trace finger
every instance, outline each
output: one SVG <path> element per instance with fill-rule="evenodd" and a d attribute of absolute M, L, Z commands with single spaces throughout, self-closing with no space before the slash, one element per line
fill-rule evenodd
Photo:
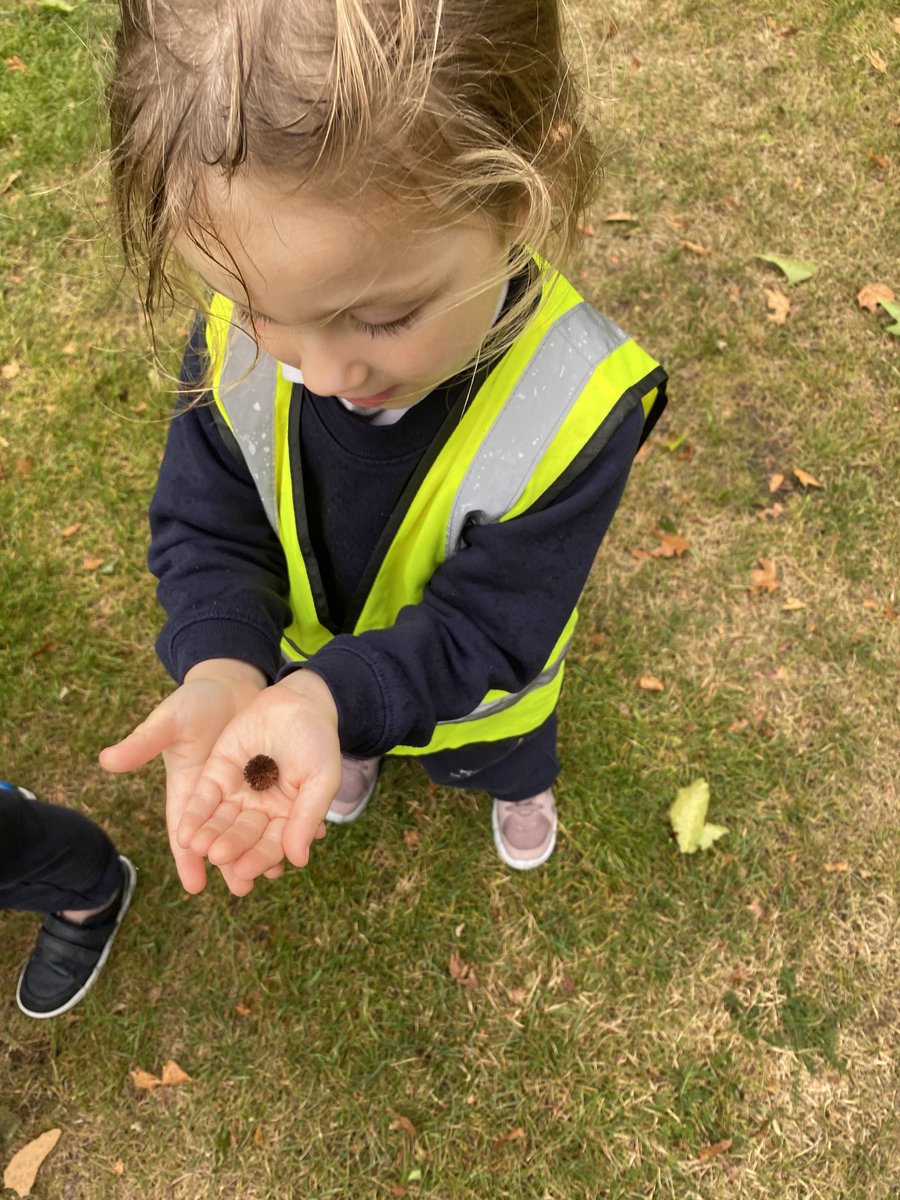
<path fill-rule="evenodd" d="M 224 800 L 221 788 L 210 779 L 200 779 L 187 801 L 181 814 L 176 831 L 178 841 L 183 847 L 191 849 L 204 856 L 208 847 L 200 844 L 193 845 L 193 840 L 200 830 L 209 825 L 217 818 L 220 822 L 216 836 L 227 827 L 222 821 L 227 804 Z M 231 820 L 234 819 L 235 804 L 231 804 Z"/>
<path fill-rule="evenodd" d="M 265 832 L 269 822 L 268 814 L 259 809 L 241 810 L 226 830 L 212 842 L 207 852 L 208 860 L 215 865 L 234 864 L 239 857 L 256 845 Z M 269 860 L 264 866 L 273 865 Z M 254 872 L 251 878 L 261 872 Z"/>
<path fill-rule="evenodd" d="M 252 880 L 239 879 L 234 873 L 232 864 L 224 864 L 219 869 L 221 874 L 230 892 L 234 895 L 240 897 L 247 895 L 252 890 L 254 885 Z"/>
<path fill-rule="evenodd" d="M 281 877 L 285 871 L 285 865 L 283 861 L 263 872 L 264 877 L 271 879 L 275 879 Z"/>
<path fill-rule="evenodd" d="M 314 836 L 314 840 L 319 840 L 325 838 L 327 834 L 327 827 L 323 820 L 320 824 Z"/>
<path fill-rule="evenodd" d="M 196 894 L 202 892 L 206 885 L 206 871 L 203 857 L 195 854 L 177 845 L 171 845 L 176 868 L 181 884 L 185 891 L 191 894 Z"/>
<path fill-rule="evenodd" d="M 258 841 L 232 863 L 236 877 L 247 879 L 252 879 L 280 865 L 283 869 L 284 852 L 282 839 L 286 821 L 283 817 L 269 820 Z"/>
<path fill-rule="evenodd" d="M 300 867 L 307 865 L 311 843 L 320 836 L 318 830 L 340 784 L 340 769 L 335 772 L 329 771 L 320 775 L 311 777 L 301 789 L 287 822 L 283 838 L 284 852 L 287 858 L 293 865 Z"/>
<path fill-rule="evenodd" d="M 157 710 L 121 741 L 102 750 L 99 756 L 100 765 L 106 770 L 115 773 L 130 771 L 142 766 L 168 747 L 176 737 L 176 725 L 172 717 L 166 714 L 159 714 Z"/>

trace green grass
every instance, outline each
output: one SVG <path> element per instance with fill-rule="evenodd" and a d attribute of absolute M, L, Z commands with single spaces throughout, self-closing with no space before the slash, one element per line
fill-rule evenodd
<path fill-rule="evenodd" d="M 485 798 L 428 788 L 414 762 L 390 762 L 377 800 L 357 827 L 332 831 L 310 865 L 235 902 L 218 880 L 196 899 L 180 893 L 161 828 L 161 769 L 113 780 L 95 766 L 96 751 L 139 719 L 169 687 L 151 649 L 159 618 L 145 566 L 145 515 L 172 397 L 158 381 L 132 290 L 122 282 L 104 200 L 102 97 L 113 15 L 110 3 L 79 4 L 67 18 L 24 2 L 0 13 L 0 362 L 19 369 L 0 383 L 0 765 L 4 773 L 100 819 L 142 871 L 136 904 L 97 991 L 71 1014 L 45 1026 L 17 1014 L 12 985 L 34 937 L 34 917 L 4 913 L 0 981 L 0 1163 L 45 1128 L 64 1131 L 34 1186 L 37 1198 L 184 1197 L 488 1200 L 686 1199 L 889 1200 L 900 1177 L 896 1075 L 897 716 L 898 344 L 854 299 L 862 284 L 881 280 L 900 292 L 894 248 L 900 220 L 895 123 L 900 46 L 891 6 L 872 0 L 731 5 L 623 0 L 612 10 L 580 9 L 608 148 L 606 184 L 586 246 L 581 288 L 668 364 L 673 377 L 671 410 L 639 466 L 591 579 L 561 708 L 560 850 L 542 872 L 515 876 L 495 860 Z M 711 783 L 712 817 L 730 830 L 709 854 L 679 856 L 665 814 L 677 788 L 703 775 Z M 755 255 L 772 251 L 817 262 L 816 276 L 793 289 Z M 135 1067 L 158 1073 L 171 1057 L 192 1075 L 192 1083 L 140 1093 L 128 1079 Z M 646 558 L 661 527 L 691 542 L 683 559 Z M 784 328 L 767 320 L 763 287 L 781 287 L 793 304 Z M 761 557 L 776 561 L 778 591 L 750 595 L 750 573 Z M 452 952 L 474 968 L 478 986 L 461 987 L 448 970 Z M 164 332 L 164 368 L 176 368 L 181 318 Z M 826 484 L 804 490 L 792 473 L 798 466 Z M 601 218 L 624 208 L 640 219 L 624 227 Z M 643 674 L 662 678 L 662 692 L 640 690 Z M 612 16 L 619 32 L 599 46 Z"/>

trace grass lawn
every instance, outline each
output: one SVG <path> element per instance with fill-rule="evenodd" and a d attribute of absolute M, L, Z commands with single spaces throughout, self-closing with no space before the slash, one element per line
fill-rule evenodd
<path fill-rule="evenodd" d="M 136 903 L 97 990 L 69 1016 L 30 1022 L 15 1009 L 13 985 L 36 932 L 34 916 L 4 913 L 0 964 L 0 1164 L 47 1128 L 63 1131 L 32 1192 L 45 1200 L 269 1198 L 456 1200 L 720 1200 L 889 1200 L 900 1186 L 897 809 L 900 515 L 900 344 L 885 312 L 860 308 L 856 293 L 875 281 L 900 292 L 900 28 L 895 4 L 870 0 L 575 2 L 601 112 L 607 176 L 586 240 L 579 286 L 671 369 L 671 408 L 635 469 L 624 504 L 592 574 L 563 701 L 559 852 L 533 876 L 507 872 L 493 853 L 486 798 L 427 788 L 415 762 L 392 761 L 377 800 L 357 827 L 333 830 L 310 864 L 236 902 L 218 881 L 196 899 L 181 893 L 164 840 L 161 769 L 115 780 L 95 765 L 98 748 L 122 734 L 170 688 L 152 650 L 160 618 L 145 565 L 145 513 L 164 439 L 172 388 L 152 362 L 133 289 L 122 278 L 105 199 L 102 98 L 114 13 L 107 0 L 81 0 L 69 15 L 17 0 L 0 12 L 0 768 L 5 776 L 97 817 L 141 869 Z M 729 831 L 708 853 L 680 856 L 665 815 L 678 787 L 702 776 L 711 784 L 711 818 Z M 160 1071 L 173 1058 L 192 1081 L 145 1092 L 133 1086 L 131 1070 Z M 760 254 L 813 261 L 816 274 L 793 287 Z M 187 317 L 175 317 L 164 334 L 163 370 L 174 371 Z M 785 322 L 770 320 L 766 288 L 789 298 Z"/>

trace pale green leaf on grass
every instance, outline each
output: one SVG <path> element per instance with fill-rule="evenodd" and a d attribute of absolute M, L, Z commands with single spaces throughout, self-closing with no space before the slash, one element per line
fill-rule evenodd
<path fill-rule="evenodd" d="M 889 301 L 882 299 L 878 301 L 895 323 L 886 327 L 887 332 L 896 336 L 900 336 L 900 302 Z"/>
<path fill-rule="evenodd" d="M 796 260 L 773 254 L 757 254 L 755 257 L 773 264 L 783 272 L 789 284 L 793 285 L 804 281 L 813 276 L 818 269 L 817 264 L 806 260 Z"/>
<path fill-rule="evenodd" d="M 679 849 L 682 853 L 691 854 L 699 850 L 709 849 L 713 843 L 727 832 L 727 827 L 705 823 L 709 800 L 709 785 L 705 779 L 698 779 L 686 787 L 678 790 L 676 798 L 669 810 L 669 817 L 677 838 Z"/>
<path fill-rule="evenodd" d="M 38 0 L 37 7 L 44 10 L 69 15 L 75 11 L 76 5 L 63 0 Z"/>

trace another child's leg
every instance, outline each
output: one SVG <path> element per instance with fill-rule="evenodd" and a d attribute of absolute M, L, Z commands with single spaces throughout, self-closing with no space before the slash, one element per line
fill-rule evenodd
<path fill-rule="evenodd" d="M 48 913 L 18 984 L 17 998 L 20 1008 L 30 1016 L 47 1017 L 67 1011 L 89 990 L 105 963 L 116 932 L 130 902 L 136 878 L 131 862 L 117 853 L 110 839 L 94 822 L 73 810 L 36 800 L 30 793 L 0 782 L 0 907 Z"/>
<path fill-rule="evenodd" d="M 524 737 L 489 743 L 478 743 L 455 750 L 424 756 L 421 761 L 430 778 L 440 785 L 488 791 L 493 799 L 492 823 L 495 845 L 503 861 L 512 868 L 524 870 L 539 866 L 549 858 L 555 846 L 557 818 L 552 786 L 559 772 L 556 744 L 557 723 L 555 712 L 541 727 Z"/>

